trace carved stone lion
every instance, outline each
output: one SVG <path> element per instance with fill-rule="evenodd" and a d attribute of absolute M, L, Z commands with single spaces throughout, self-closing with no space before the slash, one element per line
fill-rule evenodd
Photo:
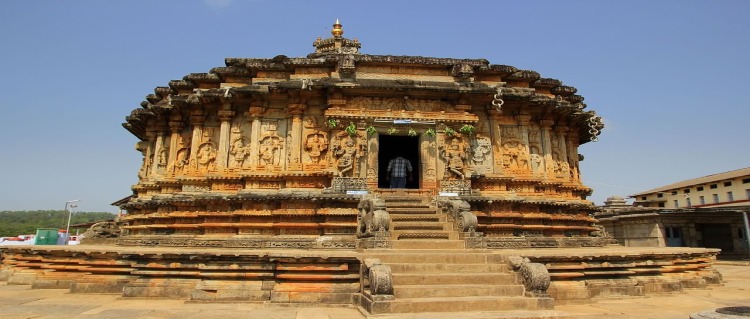
<path fill-rule="evenodd" d="M 363 199 L 358 206 L 359 213 L 358 214 L 358 218 L 357 237 L 360 238 L 371 237 L 375 236 L 378 231 L 382 229 L 387 232 L 390 227 L 390 217 L 388 213 L 385 209 L 385 203 L 383 200 L 375 199 Z"/>

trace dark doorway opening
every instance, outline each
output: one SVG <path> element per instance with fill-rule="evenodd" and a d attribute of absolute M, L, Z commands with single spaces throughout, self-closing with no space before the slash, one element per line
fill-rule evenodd
<path fill-rule="evenodd" d="M 730 224 L 707 223 L 705 224 L 696 224 L 696 229 L 701 232 L 702 242 L 702 247 L 711 248 L 719 248 L 725 253 L 734 251 L 731 228 Z"/>
<path fill-rule="evenodd" d="M 387 169 L 389 161 L 397 156 L 401 156 L 409 160 L 412 166 L 412 181 L 407 181 L 406 188 L 413 189 L 418 189 L 420 181 L 420 168 L 421 166 L 419 153 L 419 136 L 405 136 L 379 135 L 378 173 L 378 188 L 389 188 L 391 184 L 387 180 L 388 173 Z"/>

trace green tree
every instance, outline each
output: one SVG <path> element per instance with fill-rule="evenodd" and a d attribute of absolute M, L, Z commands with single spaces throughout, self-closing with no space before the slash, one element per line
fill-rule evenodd
<path fill-rule="evenodd" d="M 35 211 L 0 211 L 0 236 L 4 237 L 8 237 L 26 234 L 35 234 L 37 228 L 55 228 L 62 229 L 66 228 L 68 215 L 67 212 L 58 210 L 39 210 Z M 71 220 L 71 225 L 98 221 L 111 220 L 115 218 L 115 214 L 104 212 L 73 212 Z"/>

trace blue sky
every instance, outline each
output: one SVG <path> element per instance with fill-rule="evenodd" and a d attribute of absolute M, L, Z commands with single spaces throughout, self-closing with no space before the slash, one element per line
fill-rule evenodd
<path fill-rule="evenodd" d="M 133 146 L 138 140 L 120 126 L 124 119 L 155 88 L 190 73 L 206 72 L 223 64 L 226 57 L 304 56 L 313 51 L 312 43 L 317 36 L 328 37 L 332 22 L 339 18 L 344 26 L 345 37 L 360 39 L 363 53 L 487 59 L 494 64 L 504 64 L 535 71 L 578 88 L 589 107 L 603 117 L 606 125 L 599 142 L 584 144 L 578 151 L 587 158 L 581 164 L 583 180 L 596 191 L 590 199 L 599 204 L 610 195 L 627 195 L 682 180 L 750 166 L 749 128 L 750 108 L 746 95 L 750 52 L 750 1 L 417 1 L 293 1 L 229 0 L 35 1 L 7 0 L 0 2 L 0 147 L 0 210 L 61 209 L 67 200 L 82 199 L 78 211 L 117 211 L 108 204 L 130 194 L 142 159 Z"/>

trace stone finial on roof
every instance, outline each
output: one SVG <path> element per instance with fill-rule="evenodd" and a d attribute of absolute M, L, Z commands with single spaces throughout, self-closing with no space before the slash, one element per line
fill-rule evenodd
<path fill-rule="evenodd" d="M 352 40 L 342 37 L 344 32 L 341 24 L 337 18 L 331 33 L 333 36 L 332 38 L 322 39 L 319 36 L 313 44 L 316 49 L 316 53 L 336 53 L 357 54 L 361 44 L 357 39 Z"/>
<path fill-rule="evenodd" d="M 340 23 L 338 19 L 336 19 L 336 21 L 331 32 L 332 35 L 336 38 L 340 38 L 343 34 L 344 32 Z"/>

